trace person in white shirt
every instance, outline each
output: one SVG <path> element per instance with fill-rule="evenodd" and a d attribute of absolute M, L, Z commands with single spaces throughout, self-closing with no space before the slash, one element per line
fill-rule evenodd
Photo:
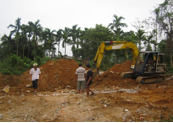
<path fill-rule="evenodd" d="M 77 87 L 77 92 L 82 94 L 84 89 L 85 89 L 85 83 L 86 85 L 85 80 L 86 76 L 85 73 L 85 69 L 83 68 L 81 62 L 79 65 L 79 68 L 76 69 L 76 73 Z"/>
<path fill-rule="evenodd" d="M 41 81 L 41 72 L 39 68 L 37 68 L 37 65 L 39 64 L 35 63 L 34 62 L 33 67 L 30 71 L 30 78 L 32 81 L 33 86 L 34 90 L 34 93 L 37 94 L 37 88 L 38 80 L 40 79 Z"/>

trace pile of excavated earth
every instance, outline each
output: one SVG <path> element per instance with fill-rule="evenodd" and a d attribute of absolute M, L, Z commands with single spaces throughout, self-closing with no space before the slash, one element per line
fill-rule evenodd
<path fill-rule="evenodd" d="M 131 61 L 127 61 L 121 64 L 117 64 L 112 67 L 103 73 L 97 76 L 93 79 L 93 83 L 90 88 L 95 92 L 95 95 L 91 96 L 87 99 L 85 91 L 82 95 L 76 93 L 77 82 L 76 81 L 75 72 L 78 67 L 78 63 L 74 60 L 60 59 L 56 61 L 49 61 L 45 64 L 39 67 L 41 71 L 42 75 L 42 80 L 39 80 L 38 85 L 38 91 L 37 95 L 33 93 L 32 83 L 29 78 L 29 70 L 25 72 L 20 76 L 10 75 L 4 75 L 0 74 L 0 122 L 45 122 L 49 121 L 62 122 L 131 122 L 138 122 L 143 121 L 152 122 L 169 121 L 173 121 L 173 76 L 169 75 L 165 75 L 166 79 L 162 82 L 158 83 L 144 84 L 139 84 L 133 79 L 128 78 L 124 79 L 120 78 L 120 73 L 130 71 Z M 4 93 L 4 87 L 9 87 Z"/>
<path fill-rule="evenodd" d="M 61 60 L 53 61 L 49 61 L 45 64 L 39 67 L 41 71 L 41 80 L 39 80 L 38 85 L 39 86 L 38 91 L 54 91 L 58 89 L 71 88 L 76 88 L 77 85 L 75 76 L 75 72 L 78 67 L 78 63 L 75 61 L 74 60 L 60 59 Z M 25 72 L 20 76 L 4 75 L 0 74 L 0 86 L 1 88 L 7 85 L 8 85 L 11 87 L 17 86 L 19 89 L 20 92 L 20 88 L 21 89 L 25 91 L 30 87 L 30 89 L 32 85 L 32 81 L 29 78 L 29 74 L 30 70 L 29 70 Z"/>
<path fill-rule="evenodd" d="M 107 86 L 108 88 L 112 88 L 116 86 L 122 87 L 125 88 L 131 88 L 135 86 L 136 86 L 136 84 L 135 80 L 129 79 L 131 78 L 124 79 L 120 78 L 120 74 L 123 72 L 127 72 L 132 70 L 130 70 L 132 62 L 133 61 L 127 61 L 121 64 L 117 64 L 112 67 L 108 70 L 106 71 L 102 74 L 97 76 L 94 80 L 94 86 L 99 86 L 99 87 L 103 86 Z"/>
<path fill-rule="evenodd" d="M 38 87 L 39 85 L 38 91 L 55 91 L 59 89 L 63 89 L 67 88 L 72 89 L 76 89 L 77 85 L 76 79 L 75 76 L 75 72 L 78 67 L 78 63 L 74 60 L 62 59 L 55 61 L 49 61 L 45 64 L 39 67 L 41 71 L 42 80 L 39 80 Z M 97 76 L 93 81 L 93 87 L 112 86 L 118 86 L 127 88 L 131 88 L 132 85 L 136 86 L 135 80 L 129 79 L 121 79 L 119 74 L 122 72 L 130 71 L 130 67 L 132 63 L 131 61 L 127 61 L 121 64 L 117 64 L 115 65 L 107 71 L 102 74 Z M 27 88 L 32 86 L 32 83 L 29 78 L 29 74 L 30 70 L 29 70 L 25 72 L 20 76 L 14 76 L 0 75 L 0 87 L 2 88 L 7 85 L 9 85 L 11 87 L 17 86 L 19 89 L 20 90 L 21 89 L 25 91 L 29 89 Z"/>

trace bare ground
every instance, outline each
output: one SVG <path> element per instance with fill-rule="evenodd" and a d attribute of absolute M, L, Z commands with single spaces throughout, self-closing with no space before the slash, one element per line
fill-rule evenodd
<path fill-rule="evenodd" d="M 32 91 L 32 87 L 27 88 L 25 84 L 32 83 L 27 80 L 27 74 L 25 73 L 21 76 L 10 76 L 0 75 L 0 89 L 2 90 L 6 85 L 10 85 L 10 91 L 7 93 L 0 91 L 0 122 L 35 122 L 33 121 L 42 122 L 108 122 L 125 122 L 123 121 L 132 122 L 137 122 L 144 121 L 151 122 L 172 121 L 173 113 L 173 78 L 170 78 L 170 76 L 166 76 L 166 80 L 160 83 L 144 84 L 143 85 L 135 83 L 135 80 L 127 79 L 120 79 L 117 72 L 112 68 L 96 78 L 91 86 L 91 88 L 96 94 L 87 98 L 86 93 L 82 94 L 76 94 L 76 83 L 73 78 L 75 77 L 70 75 L 70 78 L 60 73 L 63 69 L 59 67 L 59 78 L 56 76 L 56 72 L 51 71 L 52 78 L 50 83 L 45 77 L 43 83 L 47 82 L 49 87 L 43 86 L 41 82 L 38 87 L 38 93 L 36 96 Z M 73 69 L 69 64 L 64 69 L 62 73 L 68 72 L 74 73 L 75 69 L 73 71 L 69 71 Z M 49 62 L 48 68 L 50 68 L 50 65 L 55 64 L 59 65 L 59 62 Z M 43 71 L 48 71 L 45 66 L 41 66 Z M 78 67 L 76 63 L 69 62 L 73 66 Z M 41 72 L 48 76 L 50 73 Z M 63 61 L 64 65 L 66 63 Z M 117 70 L 117 66 L 115 66 Z M 52 85 L 50 84 L 52 81 Z"/>

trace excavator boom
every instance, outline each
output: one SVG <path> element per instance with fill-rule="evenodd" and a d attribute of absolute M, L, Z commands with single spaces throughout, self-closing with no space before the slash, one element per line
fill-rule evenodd
<path fill-rule="evenodd" d="M 103 58 L 103 54 L 104 56 L 105 51 L 112 50 L 126 49 L 130 49 L 132 51 L 134 58 L 133 56 L 133 61 L 135 64 L 138 55 L 139 53 L 137 46 L 133 43 L 132 42 L 120 41 L 103 41 L 98 48 L 94 61 L 96 65 L 95 64 L 95 68 L 94 71 L 98 71 L 99 68 L 102 60 Z M 105 44 L 110 44 L 110 46 L 106 46 Z"/>

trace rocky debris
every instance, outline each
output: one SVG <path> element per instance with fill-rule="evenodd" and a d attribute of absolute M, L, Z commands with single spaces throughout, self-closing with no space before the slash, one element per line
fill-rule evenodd
<path fill-rule="evenodd" d="M 82 95 L 75 93 L 76 91 L 75 71 L 78 67 L 78 63 L 64 59 L 62 59 L 55 61 L 48 61 L 49 65 L 47 63 L 40 67 L 43 77 L 42 81 L 39 81 L 38 88 L 38 93 L 37 95 L 26 93 L 29 88 L 28 81 L 25 80 L 29 77 L 27 72 L 20 76 L 19 86 L 16 87 L 17 84 L 12 86 L 10 83 L 2 83 L 7 76 L 0 77 L 0 86 L 2 90 L 7 84 L 11 87 L 9 93 L 4 93 L 0 92 L 0 121 L 17 122 L 36 122 L 34 121 L 43 122 L 51 121 L 58 122 L 77 122 L 85 121 L 87 122 L 92 121 L 103 122 L 101 121 L 114 122 L 119 122 L 150 121 L 163 121 L 169 119 L 169 115 L 173 117 L 172 108 L 172 103 L 173 99 L 171 95 L 172 95 L 173 80 L 169 78 L 169 81 L 165 80 L 166 82 L 150 84 L 137 85 L 135 81 L 131 79 L 121 79 L 119 76 L 120 73 L 127 70 L 130 62 L 127 62 L 114 66 L 107 71 L 93 79 L 93 83 L 91 86 L 91 90 L 94 90 L 95 96 L 89 97 L 91 98 L 86 98 L 86 92 Z M 1 114 L 3 115 L 1 120 Z"/>
<path fill-rule="evenodd" d="M 165 80 L 169 80 L 173 78 L 173 76 L 170 77 Z"/>
<path fill-rule="evenodd" d="M 112 72 L 111 70 L 110 73 L 114 74 L 113 70 Z"/>
<path fill-rule="evenodd" d="M 27 94 L 28 93 L 32 92 L 30 90 L 26 90 Z"/>
<path fill-rule="evenodd" d="M 10 90 L 10 86 L 6 86 L 3 90 L 4 92 L 8 93 Z"/>
<path fill-rule="evenodd" d="M 0 120 L 4 119 L 3 118 L 3 115 L 1 113 L 0 115 Z"/>
<path fill-rule="evenodd" d="M 27 89 L 28 88 L 32 87 L 32 84 L 26 84 Z"/>
<path fill-rule="evenodd" d="M 9 100 L 8 102 L 10 105 L 11 101 L 11 100 Z"/>

